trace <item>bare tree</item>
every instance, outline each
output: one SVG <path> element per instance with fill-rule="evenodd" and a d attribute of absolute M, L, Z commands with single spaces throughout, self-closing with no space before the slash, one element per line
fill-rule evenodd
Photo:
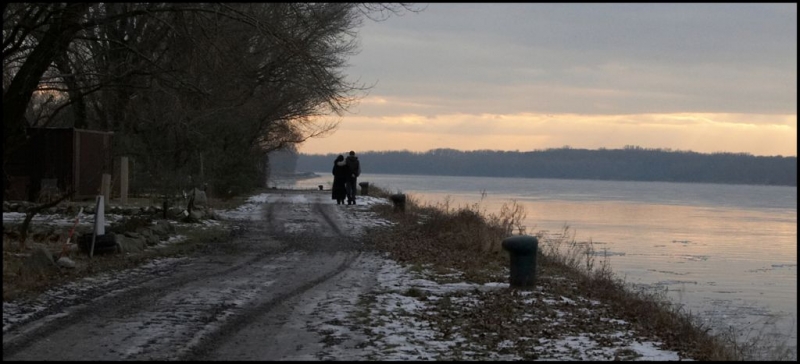
<path fill-rule="evenodd" d="M 337 122 L 325 116 L 343 114 L 368 88 L 345 80 L 346 59 L 355 53 L 357 32 L 363 18 L 382 20 L 393 14 L 416 10 L 407 4 L 311 3 L 189 3 L 185 4 L 151 3 L 36 4 L 12 3 L 4 6 L 4 156 L 25 140 L 27 125 L 48 125 L 56 123 L 115 131 L 115 151 L 140 159 L 152 175 L 193 175 L 204 169 L 223 175 L 234 165 L 253 171 L 265 153 L 333 132 Z M 240 164 L 244 159 L 253 164 L 249 169 Z"/>
<path fill-rule="evenodd" d="M 42 76 L 50 66 L 54 59 L 64 53 L 81 27 L 80 21 L 90 7 L 87 3 L 66 4 L 27 4 L 11 3 L 4 8 L 4 37 L 3 41 L 4 75 L 6 74 L 7 62 L 19 65 L 7 87 L 4 82 L 3 103 L 4 143 L 4 156 L 24 142 L 26 123 L 24 115 L 33 94 L 39 85 Z M 31 35 L 35 32 L 42 32 L 39 43 L 31 44 Z"/>

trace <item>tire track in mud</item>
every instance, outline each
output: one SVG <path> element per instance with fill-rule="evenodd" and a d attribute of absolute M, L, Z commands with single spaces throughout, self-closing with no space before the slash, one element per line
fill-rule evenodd
<path fill-rule="evenodd" d="M 268 301 L 251 308 L 242 314 L 238 315 L 235 319 L 229 321 L 221 328 L 207 335 L 196 344 L 189 347 L 178 355 L 177 360 L 188 360 L 192 361 L 203 360 L 207 360 L 207 356 L 224 344 L 228 342 L 232 333 L 237 332 L 252 323 L 254 317 L 267 315 L 278 306 L 295 297 L 308 291 L 314 287 L 327 281 L 345 271 L 360 255 L 353 254 L 348 256 L 339 264 L 337 268 L 322 276 L 306 283 L 292 290 L 279 295 Z"/>
<path fill-rule="evenodd" d="M 246 313 L 228 321 L 223 327 L 207 335 L 198 343 L 189 347 L 178 355 L 178 360 L 209 360 L 209 356 L 213 357 L 219 349 L 229 345 L 232 340 L 236 340 L 235 334 L 255 322 L 257 318 L 263 318 L 270 315 L 281 316 L 276 309 L 299 296 L 343 273 L 356 261 L 361 257 L 362 253 L 353 251 L 336 253 L 344 256 L 339 264 L 318 277 L 266 301 L 248 308 Z M 266 219 L 271 228 L 270 230 L 282 239 L 289 239 L 299 244 L 296 248 L 303 250 L 314 246 L 320 251 L 329 251 L 324 244 L 333 238 L 350 242 L 352 238 L 345 235 L 331 215 L 331 210 L 317 200 L 300 208 L 295 204 L 277 203 L 269 204 L 265 213 Z M 297 232 L 286 228 L 286 221 L 276 216 L 289 217 L 289 223 L 294 218 L 301 218 L 311 230 Z M 287 319 L 280 317 L 273 317 L 271 325 L 273 329 L 278 327 Z M 276 214 L 276 209 L 286 208 L 292 204 L 296 209 L 293 214 L 282 211 Z M 271 331 L 264 336 L 279 335 Z M 313 271 L 319 265 L 306 268 Z M 312 211 L 314 214 L 297 215 Z M 265 360 L 279 358 L 259 358 Z M 330 254 L 321 254 L 324 258 Z M 212 360 L 221 360 L 214 357 Z M 308 244 L 309 240 L 314 244 Z M 353 247 L 352 243 L 347 246 Z"/>
<path fill-rule="evenodd" d="M 319 248 L 332 237 L 338 240 L 349 241 L 328 211 L 318 201 L 307 206 L 310 213 L 301 218 L 314 217 L 313 231 L 291 231 L 280 225 L 283 217 L 298 218 L 291 204 L 268 204 L 264 215 L 267 221 L 251 221 L 231 242 L 239 251 L 235 254 L 227 254 L 197 259 L 176 266 L 177 272 L 167 276 L 144 278 L 133 283 L 134 287 L 92 298 L 67 310 L 58 308 L 54 318 L 37 320 L 4 333 L 3 359 L 86 360 L 145 360 L 162 359 L 199 360 L 226 342 L 227 338 L 249 324 L 256 317 L 264 317 L 287 300 L 302 294 L 345 271 L 360 255 L 355 252 L 313 252 L 328 250 Z M 155 337 L 144 335 L 152 326 L 165 331 Z M 279 240 L 279 245 L 264 248 L 264 240 Z M 212 295 L 204 291 L 205 285 L 217 286 Z M 292 244 L 304 240 L 306 244 Z"/>
<path fill-rule="evenodd" d="M 337 224 L 333 221 L 329 213 L 323 209 L 323 205 L 318 203 L 314 205 L 316 209 L 316 210 L 327 224 L 333 229 L 335 233 L 341 236 L 343 236 L 344 235 Z"/>

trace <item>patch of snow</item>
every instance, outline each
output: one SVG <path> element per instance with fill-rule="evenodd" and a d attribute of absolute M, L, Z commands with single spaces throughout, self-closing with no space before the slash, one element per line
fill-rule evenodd
<path fill-rule="evenodd" d="M 41 224 L 46 224 L 58 226 L 73 226 L 75 223 L 75 216 L 71 217 L 60 214 L 55 214 L 39 213 L 34 216 L 31 221 L 32 223 Z M 24 221 L 26 214 L 17 212 L 3 212 L 3 223 L 21 223 Z M 85 214 L 80 217 L 78 224 L 80 226 L 92 226 L 94 223 L 94 214 Z M 110 227 L 111 223 L 122 220 L 123 216 L 118 214 L 104 214 L 105 224 L 103 226 Z"/>

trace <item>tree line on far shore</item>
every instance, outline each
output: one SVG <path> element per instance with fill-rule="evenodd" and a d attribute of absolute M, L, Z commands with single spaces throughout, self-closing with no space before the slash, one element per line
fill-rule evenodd
<path fill-rule="evenodd" d="M 462 151 L 451 149 L 435 149 L 424 152 L 400 151 L 372 151 L 359 153 L 367 173 L 389 174 L 507 177 L 609 180 L 682 182 L 797 186 L 797 157 L 771 156 L 756 156 L 745 153 L 701 153 L 690 151 L 675 151 L 667 149 L 652 149 L 635 146 L 627 146 L 621 149 L 576 149 L 568 147 L 524 152 L 488 150 Z M 330 169 L 335 154 L 301 154 L 297 156 L 296 171 L 326 171 Z"/>

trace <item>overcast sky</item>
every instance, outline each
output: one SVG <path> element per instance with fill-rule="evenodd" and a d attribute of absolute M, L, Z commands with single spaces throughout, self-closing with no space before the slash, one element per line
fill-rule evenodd
<path fill-rule="evenodd" d="M 366 20 L 359 30 L 360 53 L 350 58 L 349 79 L 373 86 L 367 95 L 340 120 L 338 130 L 330 136 L 308 141 L 299 148 L 303 153 L 335 153 L 347 151 L 392 150 L 426 151 L 435 148 L 511 150 L 522 151 L 570 146 L 574 148 L 621 148 L 626 145 L 703 152 L 743 152 L 759 155 L 797 155 L 797 4 L 579 4 L 557 3 L 472 4 L 430 3 L 423 11 L 376 22 Z"/>

